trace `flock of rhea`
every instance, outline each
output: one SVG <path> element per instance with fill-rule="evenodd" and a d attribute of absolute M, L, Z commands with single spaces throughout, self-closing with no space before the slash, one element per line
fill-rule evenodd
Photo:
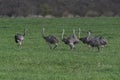
<path fill-rule="evenodd" d="M 64 37 L 65 30 L 63 28 L 61 39 L 62 37 L 62 42 L 65 42 L 63 43 L 67 45 L 71 48 L 69 49 L 74 49 L 75 48 L 75 44 L 79 43 L 80 41 L 84 43 L 85 44 L 86 44 L 90 47 L 97 47 L 98 51 L 100 50 L 100 47 L 104 47 L 107 43 L 107 40 L 102 36 L 92 36 L 90 32 L 87 32 L 87 36 L 83 37 L 80 37 L 80 27 L 78 30 L 78 36 L 76 35 L 75 30 L 76 29 L 73 29 L 73 33 L 70 35 L 66 37 Z M 44 31 L 45 31 L 44 27 L 41 32 L 43 38 L 48 44 L 50 48 L 51 49 L 54 49 L 58 46 L 59 40 L 57 37 L 53 35 L 49 35 L 45 36 Z M 14 35 L 16 36 L 13 37 L 15 37 L 15 41 L 18 45 L 19 47 L 21 45 L 23 40 L 24 40 L 24 38 L 25 34 L 27 30 L 25 27 L 24 32 L 23 34 L 18 33 Z M 50 45 L 54 45 L 54 47 L 52 48 L 52 46 Z"/>

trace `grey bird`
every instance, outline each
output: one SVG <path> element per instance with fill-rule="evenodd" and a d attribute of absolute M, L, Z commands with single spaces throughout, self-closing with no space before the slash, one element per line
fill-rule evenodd
<path fill-rule="evenodd" d="M 46 37 L 44 33 L 45 29 L 44 27 L 42 30 L 42 35 L 43 39 L 47 42 L 51 50 L 52 48 L 51 44 L 52 46 L 52 44 L 55 45 L 53 48 L 54 49 L 58 46 L 59 40 L 56 36 L 52 35 L 47 35 Z"/>
<path fill-rule="evenodd" d="M 90 32 L 87 32 L 87 35 L 88 36 L 79 38 L 83 43 L 89 45 L 89 44 L 92 38 L 93 40 L 94 36 L 93 35 L 92 37 Z"/>
<path fill-rule="evenodd" d="M 64 32 L 65 32 L 63 28 L 62 35 L 62 40 L 65 44 L 69 45 L 70 49 L 74 49 L 75 48 L 75 44 L 79 43 L 79 40 L 75 33 L 75 30 L 73 28 L 73 34 L 67 37 L 64 37 Z M 80 32 L 79 31 L 78 36 L 80 36 Z"/>
<path fill-rule="evenodd" d="M 94 37 L 94 38 L 90 40 L 89 45 L 92 47 L 97 47 L 98 49 L 99 52 L 100 50 L 101 45 L 102 47 L 106 45 L 107 43 L 107 39 L 103 38 L 105 37 L 99 36 L 98 36 Z"/>
<path fill-rule="evenodd" d="M 98 49 L 98 51 L 100 51 L 100 47 L 103 46 L 105 46 L 107 43 L 107 39 L 103 38 L 105 37 L 99 36 L 92 36 L 90 32 L 87 32 L 87 36 L 79 39 L 83 42 L 83 43 L 88 45 L 92 47 L 97 47 Z"/>
<path fill-rule="evenodd" d="M 15 41 L 18 45 L 18 46 L 22 45 L 22 43 L 26 34 L 27 28 L 24 28 L 24 33 L 23 34 L 19 33 L 16 33 L 14 37 Z"/>

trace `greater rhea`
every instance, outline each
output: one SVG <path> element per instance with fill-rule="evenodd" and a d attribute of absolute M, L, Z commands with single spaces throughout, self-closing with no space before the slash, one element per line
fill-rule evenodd
<path fill-rule="evenodd" d="M 73 28 L 73 34 L 67 37 L 64 37 L 64 32 L 65 32 L 63 28 L 62 35 L 62 40 L 65 44 L 69 45 L 70 49 L 74 49 L 75 47 L 75 43 L 76 45 L 79 41 L 79 40 L 75 33 L 75 30 Z M 80 30 L 79 28 L 78 36 L 80 36 Z"/>
<path fill-rule="evenodd" d="M 97 47 L 98 49 L 98 51 L 100 51 L 100 47 L 103 46 L 105 46 L 107 43 L 107 39 L 103 38 L 105 37 L 99 36 L 98 36 L 94 37 L 94 38 L 90 40 L 89 45 L 92 47 Z"/>
<path fill-rule="evenodd" d="M 24 33 L 23 34 L 19 33 L 16 33 L 14 37 L 15 41 L 18 45 L 18 46 L 22 45 L 22 43 L 26 34 L 27 28 L 24 28 Z"/>
<path fill-rule="evenodd" d="M 53 47 L 54 50 L 58 45 L 59 41 L 57 37 L 53 35 L 44 36 L 46 35 L 44 33 L 45 29 L 44 27 L 42 30 L 42 35 L 43 39 L 47 42 L 51 50 L 52 48 L 51 43 L 52 44 L 56 46 Z"/>
<path fill-rule="evenodd" d="M 100 49 L 100 46 L 105 46 L 107 43 L 107 41 L 104 37 L 100 36 L 91 36 L 91 33 L 89 32 L 87 32 L 87 36 L 79 39 L 83 42 L 83 43 L 88 45 L 92 47 L 97 47 L 99 52 Z"/>
<path fill-rule="evenodd" d="M 93 36 L 91 36 L 91 32 L 87 32 L 87 35 L 88 36 L 79 38 L 83 43 L 89 45 L 90 40 L 95 37 Z"/>

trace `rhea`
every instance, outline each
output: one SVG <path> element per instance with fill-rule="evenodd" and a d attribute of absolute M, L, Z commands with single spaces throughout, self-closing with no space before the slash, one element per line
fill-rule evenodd
<path fill-rule="evenodd" d="M 105 37 L 99 36 L 92 36 L 90 32 L 87 33 L 89 34 L 85 37 L 80 38 L 80 39 L 83 43 L 88 45 L 92 47 L 97 47 L 98 49 L 99 52 L 101 46 L 105 46 L 107 43 L 107 39 L 103 38 Z"/>
<path fill-rule="evenodd" d="M 45 29 L 44 27 L 42 30 L 42 36 L 44 40 L 48 43 L 50 49 L 54 49 L 58 46 L 59 41 L 57 37 L 53 35 L 47 35 L 46 37 L 44 33 Z M 54 47 L 52 48 L 51 44 L 52 45 L 54 45 Z"/>
<path fill-rule="evenodd" d="M 24 29 L 24 33 L 23 34 L 19 33 L 16 33 L 14 37 L 15 41 L 16 42 L 18 46 L 22 45 L 22 43 L 26 34 L 27 29 L 25 27 Z"/>
<path fill-rule="evenodd" d="M 90 46 L 93 47 L 97 47 L 98 49 L 98 51 L 100 51 L 100 47 L 103 46 L 105 46 L 107 43 L 107 39 L 103 38 L 105 37 L 99 36 L 95 36 L 97 37 L 92 38 L 89 43 Z"/>
<path fill-rule="evenodd" d="M 75 48 L 75 44 L 79 43 L 79 39 L 78 38 L 80 35 L 80 30 L 79 28 L 78 37 L 76 36 L 74 28 L 73 30 L 73 34 L 67 37 L 64 37 L 64 32 L 65 32 L 63 28 L 62 35 L 62 41 L 70 47 L 70 49 L 74 49 Z"/>
<path fill-rule="evenodd" d="M 83 43 L 88 45 L 91 46 L 89 44 L 92 38 L 93 40 L 94 36 L 91 35 L 91 32 L 87 32 L 87 36 L 79 38 Z"/>

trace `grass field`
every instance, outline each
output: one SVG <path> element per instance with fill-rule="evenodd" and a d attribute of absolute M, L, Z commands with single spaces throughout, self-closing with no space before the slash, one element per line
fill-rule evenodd
<path fill-rule="evenodd" d="M 104 17 L 96 18 L 98 17 L 94 18 L 54 18 L 50 19 L 44 18 L 0 18 L 0 80 L 120 80 L 120 18 L 118 17 Z M 65 30 L 65 34 L 68 35 L 72 33 L 72 29 L 76 29 L 81 28 L 81 37 L 85 36 L 87 31 L 91 31 L 93 35 L 101 35 L 107 38 L 108 42 L 107 46 L 104 48 L 99 52 L 98 53 L 96 48 L 92 49 L 93 48 L 89 48 L 81 42 L 80 43 L 76 45 L 76 49 L 72 51 L 69 47 L 62 42 L 60 41 L 59 46 L 54 50 L 50 50 L 47 44 L 42 38 L 40 31 L 42 27 L 45 27 L 45 33 L 48 34 L 53 34 L 59 37 L 61 41 L 61 32 L 64 27 Z M 23 43 L 22 48 L 18 48 L 15 43 L 14 41 L 14 37 L 15 33 L 19 32 L 23 32 L 24 27 L 28 28 L 25 39 Z"/>

